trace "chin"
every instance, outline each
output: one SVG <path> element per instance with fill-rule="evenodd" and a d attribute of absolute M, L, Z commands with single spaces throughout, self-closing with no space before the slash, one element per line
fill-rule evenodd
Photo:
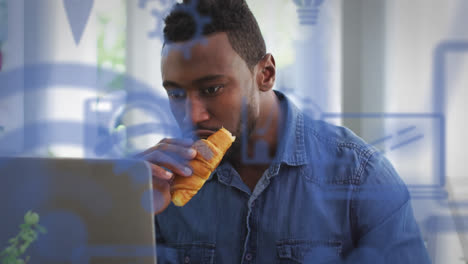
<path fill-rule="evenodd" d="M 241 150 L 241 139 L 236 137 L 236 139 L 226 153 L 223 159 L 223 160 L 230 161 L 235 160 L 240 158 Z"/>

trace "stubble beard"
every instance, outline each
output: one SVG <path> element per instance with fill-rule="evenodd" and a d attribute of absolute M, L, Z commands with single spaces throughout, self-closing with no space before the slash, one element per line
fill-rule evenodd
<path fill-rule="evenodd" d="M 247 104 L 246 108 L 247 114 L 246 112 L 247 120 L 243 120 L 242 113 L 238 113 L 240 115 L 236 130 L 234 134 L 236 138 L 232 145 L 226 153 L 223 160 L 228 161 L 232 163 L 236 163 L 242 162 L 242 155 L 247 155 L 246 153 L 242 153 L 242 142 L 248 142 L 248 140 L 253 133 L 255 126 L 257 118 L 255 114 L 254 108 L 251 104 Z"/>

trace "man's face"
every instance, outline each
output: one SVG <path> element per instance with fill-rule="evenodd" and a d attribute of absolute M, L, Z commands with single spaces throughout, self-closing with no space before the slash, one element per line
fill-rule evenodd
<path fill-rule="evenodd" d="M 206 37 L 207 44 L 197 44 L 191 50 L 189 59 L 180 51 L 173 49 L 162 59 L 162 75 L 163 85 L 168 94 L 172 111 L 185 137 L 205 138 L 222 127 L 226 128 L 237 137 L 236 143 L 240 142 L 241 135 L 244 129 L 241 117 L 244 102 L 248 118 L 246 131 L 251 132 L 259 113 L 258 90 L 252 73 L 245 62 L 232 48 L 225 33 L 217 33 Z M 166 45 L 165 49 L 170 48 Z"/>

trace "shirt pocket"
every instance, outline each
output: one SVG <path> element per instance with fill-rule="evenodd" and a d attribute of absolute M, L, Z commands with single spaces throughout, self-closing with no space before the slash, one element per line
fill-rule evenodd
<path fill-rule="evenodd" d="M 278 241 L 276 246 L 277 252 L 277 263 L 281 264 L 313 263 L 322 264 L 341 263 L 341 255 L 342 243 L 338 241 L 329 241 L 307 240 L 288 239 Z"/>
<path fill-rule="evenodd" d="M 215 253 L 215 244 L 209 243 L 173 243 L 169 244 L 156 244 L 157 256 L 157 264 L 179 264 L 183 263 L 188 264 L 210 264 L 214 263 Z"/>

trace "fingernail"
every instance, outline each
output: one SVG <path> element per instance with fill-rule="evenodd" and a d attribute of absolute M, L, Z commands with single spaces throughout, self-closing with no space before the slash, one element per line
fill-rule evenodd
<path fill-rule="evenodd" d="M 169 171 L 166 171 L 165 173 L 168 178 L 169 176 L 169 178 L 173 176 L 173 173 Z"/>
<path fill-rule="evenodd" d="M 186 167 L 185 167 L 183 171 L 184 171 L 185 175 L 190 176 L 192 174 L 192 170 L 190 168 Z"/>
<path fill-rule="evenodd" d="M 187 150 L 188 155 L 193 156 L 197 153 L 196 152 L 194 149 L 191 148 Z"/>

